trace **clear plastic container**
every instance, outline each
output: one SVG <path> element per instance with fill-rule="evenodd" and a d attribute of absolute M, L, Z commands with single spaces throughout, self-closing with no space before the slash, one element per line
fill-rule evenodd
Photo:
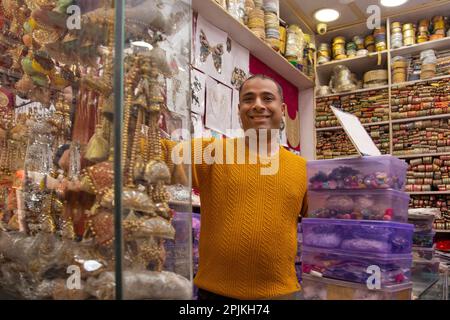
<path fill-rule="evenodd" d="M 303 298 L 307 300 L 411 300 L 412 284 L 407 283 L 389 286 L 378 290 L 369 290 L 366 285 L 319 277 L 304 274 L 302 277 L 302 286 Z"/>
<path fill-rule="evenodd" d="M 433 228 L 433 224 L 435 219 L 434 215 L 411 214 L 410 214 L 409 214 L 408 218 L 408 222 L 414 225 L 414 232 L 432 232 Z"/>
<path fill-rule="evenodd" d="M 412 252 L 414 261 L 415 260 L 423 259 L 426 260 L 433 260 L 434 256 L 435 249 L 434 247 L 430 248 L 414 247 L 413 246 Z"/>
<path fill-rule="evenodd" d="M 439 278 L 439 273 L 440 259 L 425 260 L 427 259 L 414 259 L 412 264 L 411 273 L 411 278 L 415 287 L 420 288 L 426 287 L 432 283 Z"/>
<path fill-rule="evenodd" d="M 336 189 L 394 189 L 402 191 L 404 188 L 406 177 L 406 172 L 408 166 L 406 162 L 390 155 L 375 156 L 346 159 L 321 160 L 309 161 L 307 166 L 308 172 L 309 190 Z"/>
<path fill-rule="evenodd" d="M 369 252 L 373 254 L 411 254 L 413 230 L 413 226 L 410 224 L 393 222 L 379 221 L 344 220 L 336 219 L 326 219 L 306 218 L 302 220 L 303 240 L 303 245 L 312 247 L 336 250 L 344 250 L 348 252 Z"/>
<path fill-rule="evenodd" d="M 407 222 L 408 216 L 408 210 L 410 198 L 408 194 L 394 190 L 323 190 L 321 191 L 308 191 L 308 217 L 315 218 L 328 218 L 341 219 L 364 220 L 379 220 L 403 222 Z"/>
<path fill-rule="evenodd" d="M 417 247 L 422 247 L 429 248 L 433 247 L 433 242 L 436 231 L 432 231 L 430 232 L 414 232 L 413 237 L 413 245 Z"/>
<path fill-rule="evenodd" d="M 380 283 L 381 287 L 410 282 L 411 274 L 412 254 L 404 254 L 374 255 L 371 251 L 355 254 L 350 252 L 322 249 L 312 248 L 304 246 L 302 254 L 302 273 L 316 275 L 350 282 L 363 284 L 367 285 L 368 283 L 373 284 L 373 272 L 368 268 L 371 267 L 373 271 L 378 267 L 380 271 Z"/>

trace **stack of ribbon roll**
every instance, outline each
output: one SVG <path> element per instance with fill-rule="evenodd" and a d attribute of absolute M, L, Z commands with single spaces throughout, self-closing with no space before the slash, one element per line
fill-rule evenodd
<path fill-rule="evenodd" d="M 419 21 L 419 23 L 417 37 L 417 43 L 421 43 L 425 42 L 429 40 L 429 30 L 430 24 L 428 19 L 423 19 Z"/>
<path fill-rule="evenodd" d="M 450 119 L 437 119 L 435 120 L 428 120 L 403 123 L 395 123 L 392 125 L 393 131 L 393 149 L 394 155 L 409 154 L 434 153 L 441 153 L 450 152 Z"/>
<path fill-rule="evenodd" d="M 356 150 L 346 134 L 343 130 L 334 130 L 330 131 L 317 131 L 316 156 L 317 160 L 328 159 L 339 157 L 351 156 L 357 154 Z M 365 127 L 367 131 L 376 145 L 380 150 L 382 154 L 389 154 L 389 125 L 376 125 L 374 126 Z"/>
<path fill-rule="evenodd" d="M 347 42 L 346 45 L 346 54 L 348 58 L 355 57 L 356 55 L 357 49 L 357 45 L 353 42 Z"/>
<path fill-rule="evenodd" d="M 304 38 L 303 33 L 301 29 L 298 25 L 293 24 L 288 27 L 287 34 L 286 53 L 286 57 L 292 64 L 296 66 L 298 65 L 298 61 L 302 59 L 303 55 L 304 45 Z"/>
<path fill-rule="evenodd" d="M 341 60 L 347 58 L 345 50 L 345 44 L 346 42 L 344 37 L 340 36 L 333 38 L 332 48 L 333 54 L 333 59 L 336 60 Z"/>
<path fill-rule="evenodd" d="M 386 34 L 386 28 L 383 26 L 382 26 L 378 28 L 375 28 L 373 34 L 375 41 L 375 45 L 376 51 L 382 51 L 387 49 Z"/>
<path fill-rule="evenodd" d="M 280 35 L 280 53 L 284 56 L 286 52 L 286 48 L 287 32 L 287 23 L 281 20 L 280 21 L 279 31 Z"/>
<path fill-rule="evenodd" d="M 391 48 L 394 49 L 399 48 L 403 46 L 403 41 L 402 26 L 400 22 L 392 22 L 391 25 Z"/>
<path fill-rule="evenodd" d="M 272 12 L 279 16 L 280 12 L 280 7 L 279 0 L 263 0 L 263 7 L 266 12 Z"/>
<path fill-rule="evenodd" d="M 255 7 L 249 14 L 248 25 L 249 29 L 262 40 L 265 40 L 266 37 L 265 32 L 265 17 L 264 12 L 261 8 Z"/>
<path fill-rule="evenodd" d="M 382 69 L 378 69 L 376 70 L 372 70 L 365 73 L 363 78 L 364 84 L 364 88 L 370 88 L 377 87 L 385 85 L 387 85 L 388 81 L 388 74 L 387 70 Z"/>
<path fill-rule="evenodd" d="M 330 86 L 333 92 L 343 92 L 356 90 L 357 81 L 356 77 L 346 66 L 342 65 L 338 65 L 333 68 L 333 73 L 330 80 Z"/>
<path fill-rule="evenodd" d="M 403 36 L 403 45 L 406 46 L 414 45 L 416 43 L 416 39 L 415 35 L 416 33 L 415 29 L 416 29 L 415 25 L 411 23 L 407 23 L 402 26 Z"/>
<path fill-rule="evenodd" d="M 253 0 L 245 0 L 244 6 L 245 16 L 244 21 L 245 19 L 245 24 L 248 25 L 249 19 L 249 15 L 252 10 L 255 9 L 255 4 Z"/>
<path fill-rule="evenodd" d="M 228 12 L 237 20 L 244 24 L 245 22 L 245 5 L 244 0 L 228 0 Z"/>
<path fill-rule="evenodd" d="M 330 48 L 328 44 L 329 43 L 320 43 L 318 49 L 318 55 L 317 62 L 318 64 L 322 64 L 330 61 L 330 55 L 331 57 Z"/>
<path fill-rule="evenodd" d="M 279 19 L 277 13 L 270 11 L 265 8 L 265 25 L 266 41 L 275 51 L 279 51 L 280 47 L 280 31 L 279 26 L 280 28 Z M 273 7 L 269 7 L 267 8 L 271 8 Z"/>
<path fill-rule="evenodd" d="M 431 80 L 423 83 L 419 83 L 398 88 L 392 88 L 391 93 L 391 113 L 392 119 L 400 119 L 418 117 L 437 115 L 450 113 L 450 78 L 437 80 Z"/>
<path fill-rule="evenodd" d="M 364 40 L 364 44 L 367 51 L 370 52 L 375 52 L 376 49 L 375 44 L 375 39 L 373 35 L 367 35 Z"/>
<path fill-rule="evenodd" d="M 255 8 L 257 8 L 262 9 L 263 5 L 263 0 L 254 0 Z"/>
<path fill-rule="evenodd" d="M 316 101 L 316 128 L 320 128 L 337 126 L 340 124 L 331 110 L 330 106 L 335 106 L 344 111 L 353 114 L 358 117 L 362 124 L 385 121 L 389 121 L 389 96 L 388 89 L 383 89 L 381 90 L 373 90 L 348 94 L 319 98 Z M 324 94 L 329 94 L 327 90 L 323 89 Z"/>
<path fill-rule="evenodd" d="M 450 191 L 450 178 L 449 174 L 450 170 L 450 156 L 444 156 L 434 157 L 429 156 L 425 157 L 417 158 L 409 160 L 409 166 L 407 176 L 407 181 L 406 190 L 411 192 L 426 191 Z"/>
<path fill-rule="evenodd" d="M 313 40 L 309 34 L 304 34 L 305 38 L 304 60 L 305 67 L 304 70 L 307 76 L 312 77 L 314 77 L 315 73 L 315 55 L 316 49 L 315 44 Z"/>
<path fill-rule="evenodd" d="M 352 39 L 355 44 L 357 48 L 356 49 L 358 50 L 365 49 L 364 42 L 364 38 L 360 36 L 354 36 Z"/>
<path fill-rule="evenodd" d="M 448 52 L 442 53 L 437 55 L 436 66 L 436 76 L 450 74 L 450 51 L 446 51 Z"/>
<path fill-rule="evenodd" d="M 392 79 L 393 83 L 398 83 L 405 82 L 407 79 L 407 61 L 404 57 L 400 56 L 395 56 L 397 57 L 392 58 Z"/>
<path fill-rule="evenodd" d="M 421 71 L 420 78 L 423 79 L 429 79 L 435 77 L 436 73 L 436 61 L 437 59 L 434 50 L 430 49 L 431 50 L 425 50 L 420 53 L 421 67 Z"/>
<path fill-rule="evenodd" d="M 430 40 L 436 40 L 445 37 L 445 21 L 443 16 L 436 16 L 432 18 L 433 26 L 433 33 L 430 37 Z"/>

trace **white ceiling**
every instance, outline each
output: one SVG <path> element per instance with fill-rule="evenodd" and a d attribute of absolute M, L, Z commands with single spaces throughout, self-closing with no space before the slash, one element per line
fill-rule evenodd
<path fill-rule="evenodd" d="M 401 14 L 445 3 L 450 3 L 448 0 L 410 0 L 402 6 L 390 8 L 384 7 L 379 4 L 379 0 L 290 0 L 280 0 L 280 16 L 289 23 L 299 23 L 299 19 L 303 20 L 306 24 L 303 28 L 310 28 L 309 32 L 315 31 L 317 23 L 313 17 L 314 12 L 322 8 L 332 8 L 337 10 L 341 13 L 339 19 L 328 24 L 328 29 L 333 30 L 364 22 L 369 15 L 365 10 L 371 5 L 379 5 L 383 17 Z M 450 12 L 442 12 L 443 15 L 449 15 Z"/>

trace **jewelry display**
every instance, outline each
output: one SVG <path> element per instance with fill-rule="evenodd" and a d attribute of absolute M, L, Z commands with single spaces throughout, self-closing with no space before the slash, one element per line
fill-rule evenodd
<path fill-rule="evenodd" d="M 114 221 L 116 211 L 115 202 L 114 145 L 117 138 L 122 145 L 123 194 L 122 202 L 124 251 L 123 255 L 125 295 L 147 298 L 191 298 L 192 285 L 188 274 L 179 275 L 177 270 L 169 270 L 166 264 L 166 241 L 175 241 L 174 212 L 169 206 L 169 195 L 165 187 L 171 183 L 171 170 L 163 160 L 161 127 L 174 117 L 167 106 L 167 96 L 189 94 L 182 86 L 189 78 L 188 58 L 176 56 L 189 54 L 190 42 L 186 43 L 181 52 L 171 51 L 167 44 L 171 35 L 189 30 L 189 8 L 183 2 L 146 0 L 137 4 L 127 3 L 124 16 L 126 43 L 124 66 L 124 119 L 116 119 L 114 87 L 115 45 L 115 8 L 112 0 L 77 2 L 70 0 L 1 0 L 0 13 L 6 20 L 0 32 L 0 73 L 4 73 L 0 83 L 0 292 L 27 299 L 114 299 L 115 228 Z M 77 290 L 66 289 L 67 267 L 72 265 L 80 266 L 82 288 Z M 81 29 L 70 29 L 67 24 L 69 17 L 66 8 L 75 3 L 81 7 Z M 216 69 L 222 70 L 223 46 L 219 45 L 210 51 Z M 123 131 L 119 138 L 113 135 L 114 121 L 124 121 Z M 133 42 L 145 42 L 151 45 L 151 49 L 135 46 Z M 168 80 L 181 84 L 178 89 L 167 87 Z"/>

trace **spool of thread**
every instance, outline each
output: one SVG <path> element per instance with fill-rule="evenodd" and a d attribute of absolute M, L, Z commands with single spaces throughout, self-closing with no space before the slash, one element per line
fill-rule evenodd
<path fill-rule="evenodd" d="M 286 47 L 287 33 L 286 24 L 282 22 L 280 22 L 279 32 L 280 36 L 280 53 L 283 55 L 285 55 L 286 51 Z"/>
<path fill-rule="evenodd" d="M 326 43 L 322 43 L 319 45 L 318 52 L 317 64 L 322 64 L 330 61 L 330 55 L 331 57 L 330 49 L 329 45 Z"/>
<path fill-rule="evenodd" d="M 270 12 L 274 13 L 278 16 L 279 16 L 280 8 L 279 0 L 263 0 L 263 8 L 265 12 Z"/>
<path fill-rule="evenodd" d="M 355 49 L 358 50 L 365 49 L 364 42 L 364 38 L 360 36 L 354 36 L 352 39 L 354 43 L 355 43 L 357 48 Z"/>
<path fill-rule="evenodd" d="M 302 36 L 303 34 L 299 26 L 297 25 L 290 25 L 287 30 L 286 53 L 286 57 L 289 61 L 297 63 L 299 59 L 303 58 L 303 51 L 304 45 Z"/>
<path fill-rule="evenodd" d="M 264 11 L 256 7 L 255 8 L 255 9 L 250 12 L 249 17 L 248 26 L 251 31 L 257 35 L 260 39 L 265 40 L 265 22 L 264 17 L 265 19 Z"/>
<path fill-rule="evenodd" d="M 369 52 L 375 52 L 375 39 L 373 35 L 367 35 L 365 38 L 364 43 L 365 47 L 368 51 Z"/>
<path fill-rule="evenodd" d="M 348 42 L 346 45 L 346 54 L 349 58 L 350 57 L 356 56 L 357 46 L 354 42 Z"/>
<path fill-rule="evenodd" d="M 228 7 L 228 12 L 237 20 L 244 24 L 245 22 L 244 17 L 245 19 L 245 1 L 243 0 L 227 0 L 228 4 L 227 9 Z"/>
<path fill-rule="evenodd" d="M 373 29 L 375 30 L 373 34 L 375 39 L 375 46 L 377 51 L 382 51 L 387 49 L 386 42 L 386 31 L 385 27 L 381 26 L 383 27 Z"/>
<path fill-rule="evenodd" d="M 279 20 L 277 14 L 273 12 L 266 11 L 265 14 L 265 31 L 266 41 L 275 51 L 279 51 L 280 47 L 280 34 L 279 27 L 280 29 Z"/>

